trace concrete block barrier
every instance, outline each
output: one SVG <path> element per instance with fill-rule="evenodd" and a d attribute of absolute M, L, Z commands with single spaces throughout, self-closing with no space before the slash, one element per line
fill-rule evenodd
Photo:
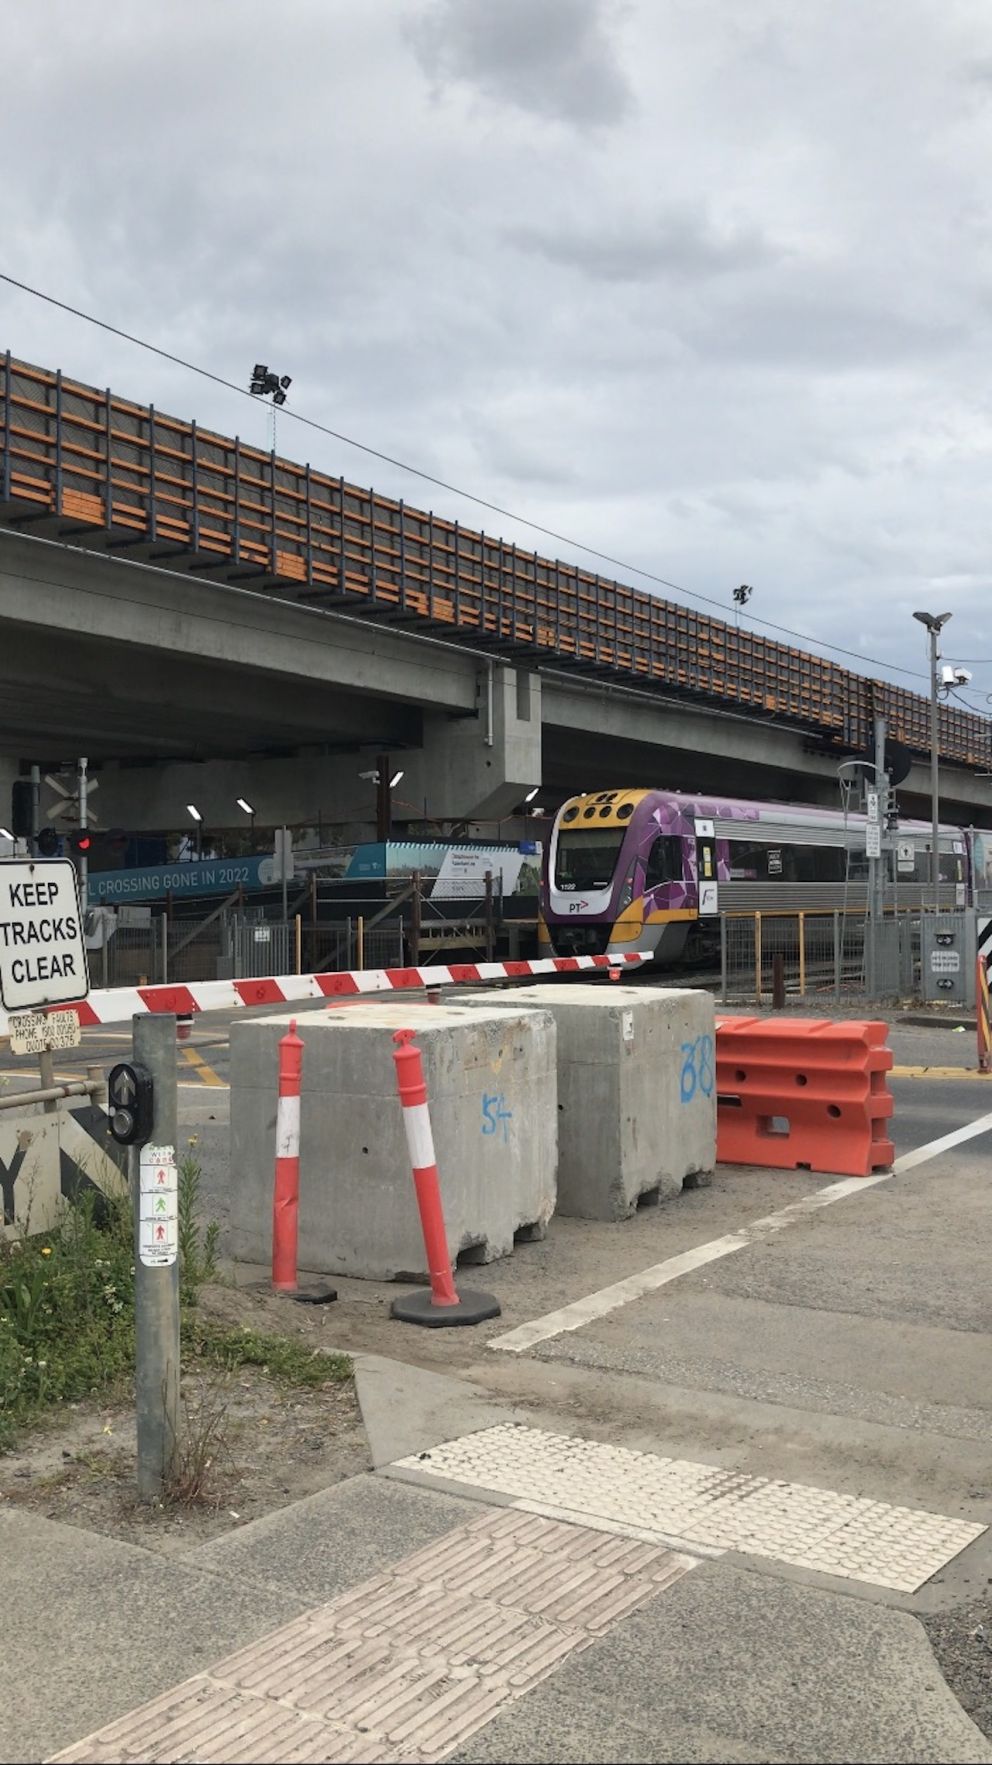
<path fill-rule="evenodd" d="M 713 999 L 700 990 L 626 987 L 614 984 L 549 983 L 494 996 L 509 1008 L 551 1012 L 557 1027 L 560 1150 L 558 1211 L 565 1215 L 604 1220 L 622 1220 L 647 1203 L 668 1199 L 688 1184 L 709 1180 L 716 1161 L 716 1098 Z M 492 992 L 460 996 L 479 1009 L 494 1007 Z"/>
<path fill-rule="evenodd" d="M 473 1008 L 387 1001 L 301 1015 L 297 1027 L 304 1044 L 300 1142 L 299 1267 L 308 1271 L 383 1280 L 426 1275 L 427 1269 L 392 1055 L 394 1030 L 413 1026 L 423 1058 L 451 1261 L 487 1262 L 512 1252 L 515 1238 L 542 1238 L 555 1207 L 558 1158 L 558 1127 L 555 1023 L 548 1011 Z M 231 1034 L 232 1241 L 235 1260 L 268 1265 L 271 1252 L 273 1165 L 277 1100 L 278 1044 L 291 1022 L 288 1014 L 234 1023 Z"/>

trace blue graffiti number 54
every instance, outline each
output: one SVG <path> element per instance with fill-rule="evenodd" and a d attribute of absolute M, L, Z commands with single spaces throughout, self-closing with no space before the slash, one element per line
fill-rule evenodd
<path fill-rule="evenodd" d="M 502 1137 L 504 1144 L 509 1142 L 509 1124 L 512 1119 L 512 1111 L 505 1107 L 505 1098 L 503 1094 L 484 1094 L 482 1100 L 482 1136 L 494 1137 L 502 1127 Z"/>
<path fill-rule="evenodd" d="M 714 1086 L 714 1042 L 712 1036 L 704 1035 L 681 1045 L 683 1060 L 680 1078 L 680 1099 L 683 1104 L 690 1103 L 698 1091 L 707 1098 L 712 1095 Z"/>

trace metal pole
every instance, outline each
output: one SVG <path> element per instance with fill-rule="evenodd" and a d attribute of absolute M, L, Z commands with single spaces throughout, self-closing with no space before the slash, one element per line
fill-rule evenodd
<path fill-rule="evenodd" d="M 805 912 L 801 910 L 798 915 L 799 950 L 799 991 L 801 997 L 805 997 L 806 989 L 806 949 Z"/>
<path fill-rule="evenodd" d="M 721 913 L 720 918 L 721 981 L 720 996 L 722 1004 L 727 1002 L 727 922 L 726 913 Z"/>
<path fill-rule="evenodd" d="M 868 998 L 877 1000 L 879 989 L 880 957 L 884 875 L 881 842 L 887 787 L 887 776 L 884 769 L 885 755 L 886 723 L 884 717 L 876 716 L 874 720 L 874 787 L 878 813 L 879 856 L 869 858 L 869 939 L 867 968 Z"/>
<path fill-rule="evenodd" d="M 84 832 L 88 828 L 87 757 L 82 757 L 78 763 L 78 788 L 79 822 L 80 831 Z M 84 915 L 88 905 L 88 854 L 84 851 L 79 854 L 80 910 Z"/>
<path fill-rule="evenodd" d="M 88 1082 L 97 1088 L 90 1093 L 94 1106 L 106 1112 L 108 1103 L 107 1088 L 107 1075 L 102 1065 L 94 1064 L 88 1064 L 86 1069 Z"/>
<path fill-rule="evenodd" d="M 135 1217 L 135 1303 L 137 1446 L 137 1484 L 139 1499 L 150 1501 L 161 1498 L 172 1471 L 178 1440 L 180 1345 L 179 1266 L 176 1259 L 165 1265 L 147 1260 L 156 1253 L 142 1242 L 141 1150 L 130 1148 L 129 1166 Z M 161 1155 L 163 1166 L 175 1165 L 177 1130 L 176 1018 L 173 1014 L 144 1014 L 133 1018 L 134 1060 L 150 1072 L 153 1085 L 153 1118 L 150 1145 Z"/>
<path fill-rule="evenodd" d="M 939 909 L 940 866 L 939 861 L 939 769 L 938 682 L 937 671 L 939 630 L 932 624 L 929 629 L 930 686 L 930 743 L 931 805 L 931 887 L 935 912 Z"/>
<path fill-rule="evenodd" d="M 30 775 L 32 790 L 32 823 L 31 846 L 32 855 L 37 856 L 37 840 L 40 827 L 40 808 L 41 778 L 40 765 L 32 764 L 30 770 Z"/>
<path fill-rule="evenodd" d="M 85 1080 L 72 1080 L 54 1083 L 51 1088 L 19 1089 L 5 1095 L 0 1093 L 0 1111 L 41 1103 L 45 1105 L 46 1114 L 52 1104 L 51 1113 L 57 1113 L 59 1101 L 67 1098 L 92 1097 L 96 1101 L 101 1087 L 100 1083 L 89 1078 Z"/>
<path fill-rule="evenodd" d="M 288 923 L 288 854 L 287 850 L 288 830 L 284 825 L 281 831 L 282 844 L 281 857 L 282 909 L 282 919 L 284 925 Z"/>
<path fill-rule="evenodd" d="M 58 1092 L 55 1083 L 53 1057 L 50 1049 L 39 1053 L 39 1065 L 41 1088 L 50 1094 L 44 1104 L 44 1114 L 59 1114 L 57 1096 Z"/>
<path fill-rule="evenodd" d="M 416 967 L 420 965 L 421 957 L 422 915 L 422 898 L 421 875 L 420 871 L 413 871 L 411 878 L 412 888 L 410 922 L 410 958 L 411 966 Z"/>
<path fill-rule="evenodd" d="M 485 947 L 486 961 L 491 963 L 494 959 L 494 881 L 492 872 L 487 870 L 485 874 Z"/>
<path fill-rule="evenodd" d="M 377 759 L 377 842 L 388 843 L 391 836 L 391 790 L 390 786 L 391 764 L 389 755 L 379 755 Z"/>

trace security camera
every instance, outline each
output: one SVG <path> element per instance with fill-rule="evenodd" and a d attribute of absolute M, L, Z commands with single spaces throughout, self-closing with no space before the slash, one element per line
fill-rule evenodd
<path fill-rule="evenodd" d="M 946 688 L 965 686 L 969 684 L 973 677 L 971 671 L 959 666 L 945 665 L 942 670 L 942 685 Z"/>

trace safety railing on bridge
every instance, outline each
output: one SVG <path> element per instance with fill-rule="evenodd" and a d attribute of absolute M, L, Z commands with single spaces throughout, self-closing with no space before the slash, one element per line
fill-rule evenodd
<path fill-rule="evenodd" d="M 844 749 L 864 750 L 876 715 L 918 754 L 929 751 L 929 701 L 886 682 L 868 680 L 836 664 L 560 560 L 550 559 L 426 511 L 105 392 L 12 359 L 0 360 L 0 523 L 38 524 L 87 548 L 124 547 L 161 565 L 203 571 L 261 589 L 276 588 L 311 606 L 360 606 L 382 620 L 397 620 L 524 661 L 613 674 L 655 689 L 749 710 L 811 729 Z M 977 768 L 989 764 L 988 721 L 958 707 L 940 706 L 940 747 L 945 757 Z"/>

